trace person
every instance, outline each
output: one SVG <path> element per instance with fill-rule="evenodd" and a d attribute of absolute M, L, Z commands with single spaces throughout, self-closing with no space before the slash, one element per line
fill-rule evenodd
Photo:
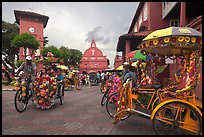
<path fill-rule="evenodd" d="M 133 67 L 129 65 L 127 68 L 127 71 L 122 81 L 123 85 L 127 80 L 128 78 L 132 78 L 133 81 L 136 81 L 136 76 L 135 71 Z M 133 82 L 133 84 L 136 84 L 136 82 Z"/>
<path fill-rule="evenodd" d="M 104 71 L 102 71 L 101 76 L 101 82 L 100 89 L 106 84 L 106 80 Z"/>
<path fill-rule="evenodd" d="M 123 77 L 126 75 L 128 67 L 129 67 L 128 62 L 124 62 L 123 65 L 123 73 L 122 71 Z"/>
<path fill-rule="evenodd" d="M 63 87 L 63 88 L 62 91 L 64 91 L 64 88 L 63 83 L 64 85 L 64 81 L 63 72 L 61 68 L 58 68 L 57 71 L 58 72 L 57 79 L 58 87 L 57 96 L 61 95 L 60 94 L 61 87 L 63 86 Z M 64 92 L 62 92 L 62 95 L 63 97 Z"/>
<path fill-rule="evenodd" d="M 31 84 L 34 80 L 34 76 L 35 76 L 37 75 L 36 64 L 32 62 L 32 58 L 31 56 L 27 56 L 26 58 L 26 62 L 23 62 L 16 73 L 15 74 L 17 77 L 22 70 L 24 72 L 22 73 L 24 74 L 20 75 L 20 79 L 19 82 L 26 77 L 32 76 L 31 77 L 31 78 L 28 82 L 27 84 L 29 85 L 29 88 L 31 88 Z"/>
<path fill-rule="evenodd" d="M 47 71 L 47 69 L 46 68 L 42 68 L 42 69 L 37 77 L 44 77 L 48 76 Z"/>

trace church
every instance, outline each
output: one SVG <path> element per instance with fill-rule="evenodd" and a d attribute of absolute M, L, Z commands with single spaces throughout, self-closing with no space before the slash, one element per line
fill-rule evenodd
<path fill-rule="evenodd" d="M 81 64 L 79 65 L 79 69 L 80 73 L 84 72 L 88 72 L 87 73 L 91 71 L 99 71 L 101 72 L 103 70 L 108 69 L 109 63 L 109 59 L 107 59 L 107 57 L 103 55 L 102 51 L 96 47 L 96 44 L 94 39 L 93 38 L 90 46 L 87 50 L 86 49 L 81 60 Z"/>

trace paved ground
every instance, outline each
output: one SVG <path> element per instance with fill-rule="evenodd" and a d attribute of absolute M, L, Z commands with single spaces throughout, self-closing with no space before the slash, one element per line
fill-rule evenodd
<path fill-rule="evenodd" d="M 52 108 L 47 110 L 43 110 L 35 109 L 30 101 L 27 108 L 23 113 L 19 113 L 15 110 L 14 105 L 14 99 L 15 91 L 2 91 L 2 134 L 5 135 L 32 135 L 30 134 L 39 135 L 52 135 L 56 134 L 71 135 L 153 135 L 155 134 L 152 128 L 151 120 L 135 115 L 137 114 L 133 115 L 126 120 L 121 122 L 116 125 L 112 124 L 112 118 L 106 113 L 105 107 L 100 106 L 100 102 L 103 94 L 99 90 L 99 86 L 93 86 L 90 88 L 84 87 L 79 91 L 73 90 L 65 92 L 65 100 L 63 105 L 61 106 L 58 99 L 57 102 Z"/>

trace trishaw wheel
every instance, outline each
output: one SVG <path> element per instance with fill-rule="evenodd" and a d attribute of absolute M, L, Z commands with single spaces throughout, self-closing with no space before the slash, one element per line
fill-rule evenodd
<path fill-rule="evenodd" d="M 118 103 L 118 97 L 119 99 L 118 94 L 119 93 L 113 93 L 113 94 L 109 96 L 106 102 L 106 109 L 109 115 L 113 118 L 114 118 L 114 116 L 117 112 L 118 105 L 117 101 Z M 123 120 L 124 120 L 128 118 L 131 114 L 132 113 L 127 113 L 127 115 L 125 115 L 125 116 L 120 119 Z"/>
<path fill-rule="evenodd" d="M 153 124 L 154 131 L 159 135 L 197 135 L 201 134 L 202 125 L 201 120 L 201 118 L 198 112 L 191 106 L 187 104 L 180 102 L 169 102 L 160 107 L 156 112 L 153 118 L 152 124 Z"/>
<path fill-rule="evenodd" d="M 78 90 L 82 89 L 82 82 L 78 81 L 75 85 L 76 85 L 76 89 Z"/>
<path fill-rule="evenodd" d="M 14 102 L 15 107 L 18 112 L 22 112 L 26 109 L 28 102 L 28 97 L 26 96 L 23 97 L 22 95 L 22 91 L 20 90 L 18 90 L 15 95 Z"/>
<path fill-rule="evenodd" d="M 110 88 L 108 88 L 106 92 L 104 94 L 101 101 L 101 106 L 103 106 L 106 102 L 107 101 Z"/>

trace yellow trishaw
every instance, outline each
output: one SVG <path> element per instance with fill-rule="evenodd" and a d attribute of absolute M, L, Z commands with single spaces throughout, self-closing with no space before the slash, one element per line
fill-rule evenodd
<path fill-rule="evenodd" d="M 126 82 L 124 86 L 121 90 L 119 94 L 119 98 L 117 111 L 113 119 L 113 123 L 118 123 L 122 119 L 128 115 L 134 113 L 140 114 L 150 118 L 152 122 L 155 133 L 160 135 L 162 134 L 166 135 L 171 134 L 195 134 L 199 135 L 202 134 L 202 103 L 196 99 L 195 92 L 195 88 L 198 83 L 200 78 L 199 69 L 201 61 L 202 41 L 202 34 L 194 29 L 186 27 L 169 27 L 169 28 L 158 30 L 153 32 L 146 37 L 139 45 L 139 49 L 143 51 L 147 54 L 156 55 L 165 59 L 169 58 L 173 60 L 177 60 L 183 67 L 179 73 L 179 74 L 175 73 L 176 82 L 165 87 L 164 86 L 146 85 L 142 86 L 132 87 L 132 80 L 130 79 Z M 150 98 L 145 106 L 138 98 L 142 95 L 148 95 Z M 151 110 L 151 114 L 149 115 L 138 110 L 139 106 L 147 110 Z"/>

